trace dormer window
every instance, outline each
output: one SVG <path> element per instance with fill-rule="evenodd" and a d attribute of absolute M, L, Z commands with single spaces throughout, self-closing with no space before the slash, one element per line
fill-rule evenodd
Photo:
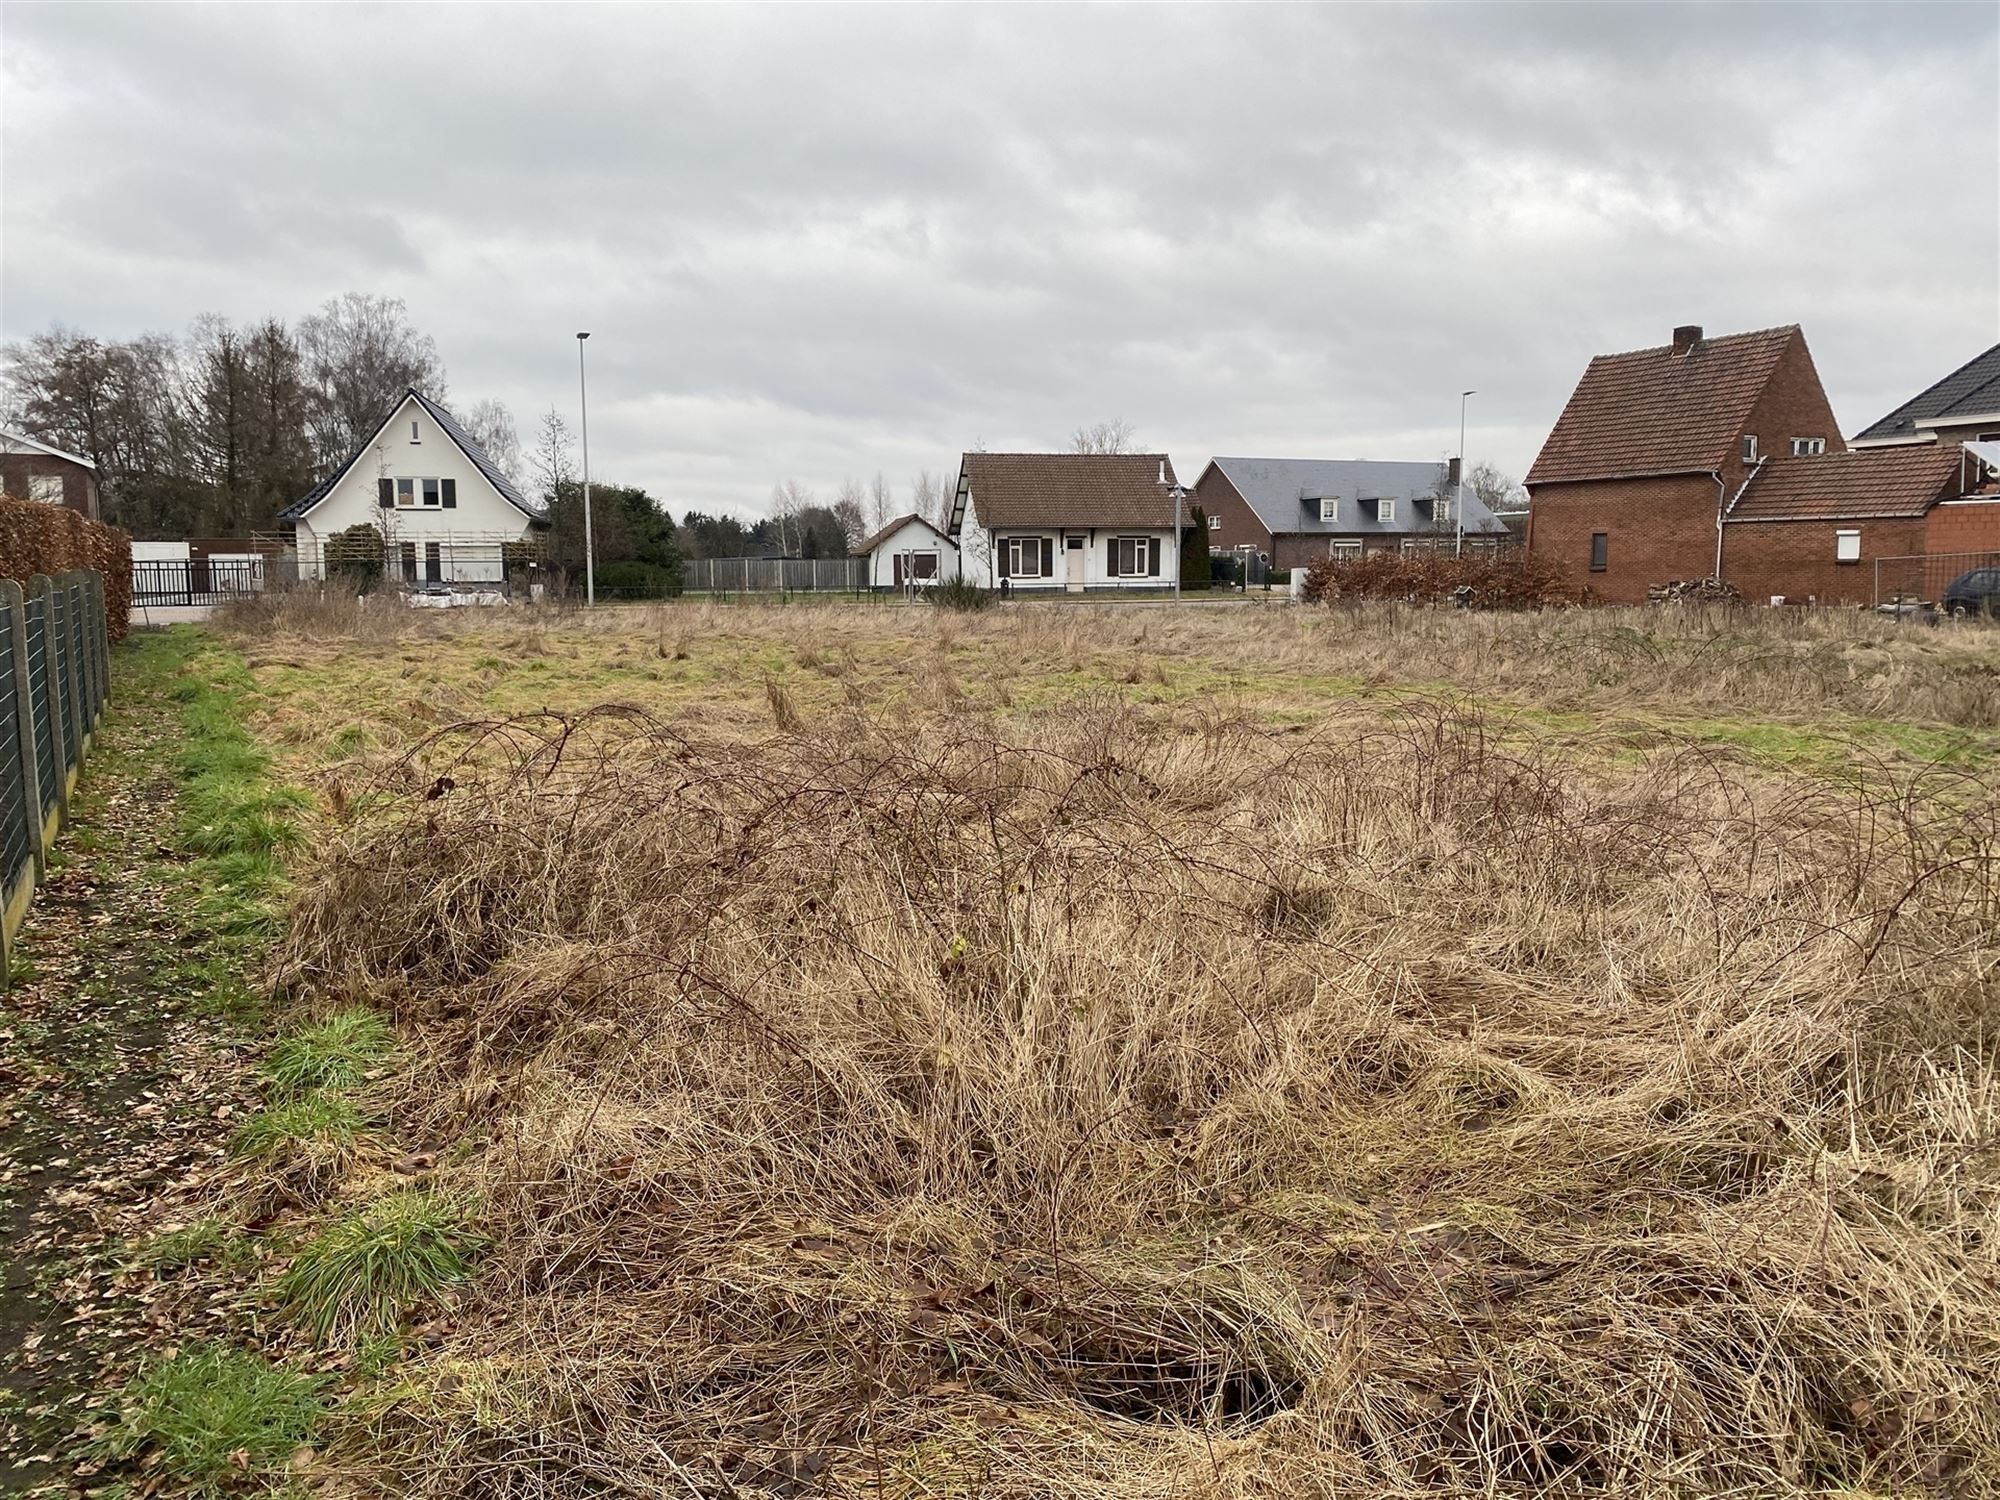
<path fill-rule="evenodd" d="M 1387 524 L 1393 524 L 1396 518 L 1396 500 L 1392 497 L 1383 497 L 1377 501 L 1377 518 L 1380 523 Z"/>
<path fill-rule="evenodd" d="M 1319 518 L 1322 523 L 1334 523 L 1338 521 L 1338 498 L 1333 496 L 1320 497 L 1319 504 Z"/>
<path fill-rule="evenodd" d="M 1813 437 L 1809 438 L 1793 437 L 1790 443 L 1791 456 L 1816 456 L 1825 454 L 1826 440 L 1822 437 Z"/>
<path fill-rule="evenodd" d="M 411 425 L 411 434 L 410 441 L 414 444 L 420 443 L 420 434 L 418 421 L 413 419 Z"/>
<path fill-rule="evenodd" d="M 1757 439 L 1754 434 L 1745 434 L 1742 439 L 1742 462 L 1747 463 L 1754 463 L 1758 456 L 1758 449 Z"/>

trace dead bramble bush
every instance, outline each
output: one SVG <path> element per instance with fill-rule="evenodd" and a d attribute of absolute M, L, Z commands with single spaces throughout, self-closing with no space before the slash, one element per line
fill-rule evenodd
<path fill-rule="evenodd" d="M 966 716 L 897 732 L 832 714 L 754 744 L 708 745 L 625 709 L 452 727 L 391 768 L 301 880 L 280 977 L 310 994 L 393 1004 L 404 1035 L 397 1118 L 466 1155 L 449 1186 L 481 1202 L 488 1248 L 443 1345 L 372 1418 L 398 1492 L 486 1494 L 789 1493 L 1028 1496 L 2000 1492 L 2000 1280 L 1990 968 L 2000 836 L 1991 780 L 1965 773 L 1823 785 L 1762 780 L 1725 755 L 1683 750 L 1579 765 L 1454 705 L 1423 701 L 1284 734 L 1210 710 L 1152 717 L 1097 699 L 1012 734 Z"/>

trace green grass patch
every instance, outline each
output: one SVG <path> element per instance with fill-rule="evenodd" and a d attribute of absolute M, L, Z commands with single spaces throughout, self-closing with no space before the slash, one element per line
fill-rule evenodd
<path fill-rule="evenodd" d="M 262 1070 L 276 1094 L 295 1095 L 326 1089 L 352 1088 L 359 1085 L 388 1061 L 396 1045 L 393 1030 L 381 1015 L 364 1009 L 349 1009 L 287 1034 L 274 1045 Z"/>
<path fill-rule="evenodd" d="M 254 1257 L 249 1245 L 231 1224 L 220 1218 L 207 1216 L 180 1229 L 159 1235 L 135 1247 L 131 1258 L 136 1265 L 158 1273 L 182 1271 L 203 1262 L 222 1267 L 238 1267 L 248 1264 Z"/>
<path fill-rule="evenodd" d="M 124 1392 L 124 1423 L 106 1442 L 111 1452 L 125 1457 L 149 1448 L 158 1452 L 160 1472 L 193 1495 L 208 1496 L 239 1488 L 246 1480 L 269 1479 L 279 1474 L 292 1454 L 312 1439 L 324 1415 L 321 1381 L 233 1350 L 212 1346 L 187 1350 L 149 1365 Z"/>
<path fill-rule="evenodd" d="M 320 1234 L 301 1248 L 278 1284 L 278 1295 L 292 1315 L 320 1340 L 379 1336 L 394 1331 L 404 1313 L 468 1279 L 484 1240 L 471 1225 L 465 1203 L 447 1195 L 414 1189 L 392 1193 L 334 1219 Z"/>
<path fill-rule="evenodd" d="M 363 1117 L 352 1103 L 334 1092 L 320 1092 L 281 1102 L 250 1117 L 233 1135 L 229 1148 L 231 1155 L 243 1160 L 267 1156 L 293 1143 L 350 1144 L 364 1127 Z"/>

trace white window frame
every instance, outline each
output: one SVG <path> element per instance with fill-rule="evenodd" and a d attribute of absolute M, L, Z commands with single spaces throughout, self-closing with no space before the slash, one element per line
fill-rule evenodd
<path fill-rule="evenodd" d="M 1217 531 L 1221 529 L 1222 525 L 1222 519 L 1219 513 L 1214 513 L 1207 516 L 1207 521 L 1208 529 L 1212 531 Z"/>
<path fill-rule="evenodd" d="M 1345 561 L 1359 559 L 1363 554 L 1363 543 L 1357 539 L 1334 539 L 1329 542 L 1328 557 L 1334 560 Z"/>
<path fill-rule="evenodd" d="M 1143 578 L 1153 576 L 1150 571 L 1151 538 L 1146 536 L 1118 536 L 1113 539 L 1113 556 L 1115 560 L 1112 576 L 1119 578 Z M 1127 569 L 1127 548 L 1131 548 L 1131 559 L 1137 566 Z"/>
<path fill-rule="evenodd" d="M 65 488 L 63 475 L 40 473 L 28 475 L 28 499 L 37 503 L 60 505 L 64 504 Z"/>
<path fill-rule="evenodd" d="M 1756 435 L 1747 433 L 1742 436 L 1741 458 L 1743 463 L 1751 463 L 1756 461 L 1758 456 L 1758 443 Z"/>
<path fill-rule="evenodd" d="M 1382 497 L 1377 502 L 1377 519 L 1379 523 L 1388 524 L 1394 524 L 1396 517 L 1396 507 L 1397 503 L 1394 497 Z"/>
<path fill-rule="evenodd" d="M 935 550 L 913 550 L 908 555 L 909 560 L 906 566 L 906 577 L 915 582 L 935 581 L 938 575 L 939 553 Z M 922 571 L 921 565 L 927 562 L 929 566 L 929 573 Z"/>
<path fill-rule="evenodd" d="M 1859 529 L 1836 529 L 1835 534 L 1835 563 L 1859 563 L 1861 559 L 1861 533 Z"/>
<path fill-rule="evenodd" d="M 1795 437 L 1790 440 L 1790 451 L 1792 456 L 1818 456 L 1824 454 L 1826 447 L 1825 437 Z"/>
<path fill-rule="evenodd" d="M 397 477 L 394 481 L 395 509 L 411 509 L 418 508 L 417 478 L 412 477 Z"/>
<path fill-rule="evenodd" d="M 1334 496 L 1322 496 L 1319 501 L 1319 520 L 1323 523 L 1335 523 L 1339 520 L 1338 503 L 1338 498 Z"/>
<path fill-rule="evenodd" d="M 411 428 L 411 435 L 410 442 L 413 444 L 420 444 L 421 440 L 419 423 L 417 419 L 412 419 Z"/>
<path fill-rule="evenodd" d="M 1040 580 L 1045 576 L 1041 570 L 1041 549 L 1043 538 L 1039 536 L 1007 537 L 1002 544 L 1007 550 L 1008 574 L 1014 580 Z M 1023 558 L 1029 559 L 1031 566 L 1023 567 Z"/>
<path fill-rule="evenodd" d="M 433 476 L 418 479 L 420 502 L 420 508 L 431 509 L 442 509 L 442 480 Z"/>
<path fill-rule="evenodd" d="M 1449 495 L 1442 495 L 1435 498 L 1433 505 L 1433 520 L 1438 525 L 1454 525 L 1452 508 L 1454 503 L 1453 497 Z"/>

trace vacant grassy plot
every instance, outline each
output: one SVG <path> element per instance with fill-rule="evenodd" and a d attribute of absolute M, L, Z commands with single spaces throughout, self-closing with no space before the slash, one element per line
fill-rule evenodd
<path fill-rule="evenodd" d="M 259 724 L 324 800 L 276 960 L 298 1040 L 272 1057 L 271 1107 L 338 1117 L 354 1142 L 277 1223 L 300 1249 L 272 1293 L 294 1340 L 348 1349 L 362 1371 L 334 1419 L 336 1457 L 394 1493 L 982 1496 L 2000 1493 L 2000 1087 L 1994 1057 L 2000 818 L 1990 758 L 2000 711 L 1993 636 L 1753 614 L 1469 615 L 1019 607 L 964 621 L 920 610 L 695 608 L 450 618 L 291 605 L 234 622 L 259 690 Z"/>

